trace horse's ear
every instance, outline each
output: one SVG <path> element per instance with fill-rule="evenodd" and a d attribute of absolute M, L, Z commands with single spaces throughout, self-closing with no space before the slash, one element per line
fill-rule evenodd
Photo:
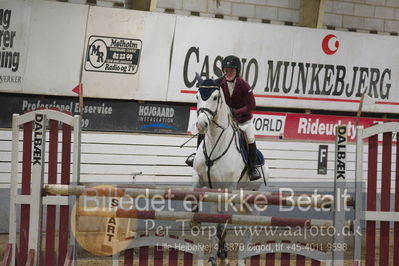
<path fill-rule="evenodd" d="M 220 86 L 221 83 L 224 77 L 225 76 L 222 76 L 218 78 L 219 79 L 214 80 L 215 85 Z"/>
<path fill-rule="evenodd" d="M 204 81 L 198 73 L 197 71 L 196 74 L 195 78 L 198 82 L 198 87 L 201 86 L 201 85 Z"/>

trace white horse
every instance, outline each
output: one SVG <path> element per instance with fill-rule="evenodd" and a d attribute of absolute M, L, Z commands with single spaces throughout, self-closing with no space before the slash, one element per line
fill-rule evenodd
<path fill-rule="evenodd" d="M 197 187 L 206 187 L 213 188 L 230 189 L 260 190 L 262 186 L 266 185 L 266 181 L 269 172 L 266 165 L 260 167 L 260 171 L 262 178 L 255 181 L 250 181 L 247 171 L 247 167 L 241 155 L 238 141 L 239 129 L 227 105 L 222 91 L 219 86 L 221 79 L 215 80 L 210 79 L 202 80 L 197 76 L 199 84 L 199 89 L 197 95 L 197 121 L 196 126 L 199 134 L 205 134 L 205 138 L 200 144 L 194 159 L 193 170 L 193 185 Z M 225 230 L 219 224 L 218 229 L 218 237 L 213 237 L 212 242 L 213 247 L 219 240 L 218 250 L 213 248 L 211 256 L 209 259 L 210 265 L 216 265 L 216 258 L 226 259 L 227 254 L 224 245 Z M 250 244 L 251 236 L 247 229 L 244 238 L 244 245 Z M 212 212 L 221 212 L 218 208 L 216 204 L 212 204 Z"/>

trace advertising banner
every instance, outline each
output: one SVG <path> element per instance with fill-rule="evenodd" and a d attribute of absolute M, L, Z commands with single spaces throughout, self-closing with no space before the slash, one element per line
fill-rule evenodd
<path fill-rule="evenodd" d="M 0 92 L 22 92 L 22 86 L 24 79 L 27 51 L 27 45 L 29 28 L 30 8 L 25 1 L 1 1 L 0 12 L 0 62 Z"/>
<path fill-rule="evenodd" d="M 23 93 L 72 96 L 71 88 L 77 85 L 80 81 L 81 69 L 82 65 L 83 47 L 87 17 L 89 7 L 85 5 L 80 5 L 65 3 L 46 1 L 31 1 L 32 11 L 30 19 L 30 23 L 29 42 L 24 86 Z"/>
<path fill-rule="evenodd" d="M 169 104 L 160 104 L 140 103 L 131 101 L 87 98 L 84 102 L 82 125 L 82 130 L 104 131 L 161 133 L 178 134 L 186 134 L 188 125 L 189 107 Z M 2 114 L 0 117 L 0 128 L 11 128 L 12 118 L 12 114 L 16 113 L 20 114 L 40 108 L 53 108 L 75 114 L 79 114 L 79 101 L 77 97 L 61 97 L 32 95 L 0 94 L 0 106 L 2 106 Z"/>
<path fill-rule="evenodd" d="M 135 74 L 137 71 L 140 55 L 142 44 L 140 40 L 121 38 L 112 38 L 92 35 L 89 39 L 89 52 L 85 61 L 85 70 L 90 71 L 99 72 L 118 73 Z"/>
<path fill-rule="evenodd" d="M 2 32 L 0 39 L 0 92 L 54 95 L 72 95 L 71 88 L 80 82 L 81 65 L 83 52 L 83 42 L 85 34 L 88 6 L 46 1 L 2 1 L 0 8 L 0 28 Z"/>
<path fill-rule="evenodd" d="M 258 107 L 292 108 L 326 110 L 357 111 L 361 96 L 366 94 L 370 101 L 363 105 L 363 112 L 382 113 L 399 113 L 399 41 L 397 37 L 274 25 L 174 15 L 46 1 L 17 1 L 3 0 L 0 9 L 0 27 L 2 34 L 0 40 L 0 92 L 51 95 L 72 96 L 71 88 L 80 83 L 84 84 L 84 97 L 114 99 L 194 103 L 196 90 L 195 72 L 206 78 L 216 78 L 223 75 L 221 66 L 224 57 L 231 54 L 238 56 L 242 65 L 240 74 L 253 88 Z M 267 128 L 264 123 L 257 119 L 255 126 Z M 281 124 L 267 124 L 278 128 Z M 272 132 L 268 129 L 266 135 Z"/>
<path fill-rule="evenodd" d="M 282 113 L 266 112 L 260 112 L 258 111 L 253 113 L 253 121 L 254 127 L 256 131 L 256 135 L 261 136 L 278 137 L 282 137 L 285 131 L 286 119 L 286 114 Z"/>
<path fill-rule="evenodd" d="M 240 58 L 242 67 L 240 75 L 253 87 L 258 106 L 332 110 L 357 111 L 360 99 L 364 93 L 375 102 L 364 106 L 363 111 L 395 113 L 399 111 L 399 52 L 398 48 L 399 42 L 398 37 L 322 30 L 283 26 L 226 21 L 189 17 L 178 17 L 177 21 L 168 94 L 168 101 L 195 102 L 195 72 L 206 78 L 215 78 L 222 75 L 221 65 L 223 57 L 232 54 Z"/>
<path fill-rule="evenodd" d="M 255 130 L 256 137 L 275 138 L 283 138 L 284 136 L 286 123 L 287 115 L 286 113 L 271 112 L 255 111 L 253 114 L 253 122 Z M 196 134 L 197 132 L 196 128 L 197 116 L 197 107 L 190 107 L 190 113 L 187 131 L 189 135 L 190 134 Z"/>
<path fill-rule="evenodd" d="M 257 138 L 276 138 L 290 140 L 317 141 L 318 142 L 331 142 L 335 141 L 335 133 L 337 125 L 347 125 L 348 131 L 348 141 L 352 142 L 356 142 L 356 117 L 324 115 L 284 113 L 272 112 L 254 111 L 253 121 Z M 399 120 L 391 119 L 369 118 L 359 118 L 358 125 L 367 128 L 374 124 L 389 122 L 399 122 Z M 190 108 L 190 119 L 187 130 L 189 134 L 193 134 L 197 133 L 195 128 L 196 120 L 196 108 Z M 396 138 L 395 134 L 393 137 Z"/>
<path fill-rule="evenodd" d="M 176 17 L 172 15 L 111 8 L 91 7 L 89 13 L 86 36 L 85 47 L 84 66 L 82 76 L 82 82 L 85 87 L 85 96 L 120 99 L 133 99 L 157 101 L 162 101 L 166 100 L 167 87 L 169 75 L 170 57 Z"/>
<path fill-rule="evenodd" d="M 356 141 L 356 118 L 354 117 L 323 115 L 301 114 L 287 114 L 286 119 L 286 125 L 285 127 L 284 138 L 289 139 L 307 140 L 328 141 L 335 141 L 335 131 L 337 125 L 347 125 L 348 135 L 348 141 L 352 142 Z M 372 118 L 360 118 L 358 121 L 358 125 L 367 128 L 374 124 L 392 121 L 399 122 L 399 120 Z"/>
<path fill-rule="evenodd" d="M 189 107 L 185 106 L 179 106 L 168 104 L 139 103 L 138 103 L 134 105 L 135 109 L 134 115 L 132 122 L 136 131 L 147 132 L 151 132 L 183 133 L 187 127 L 188 123 Z"/>

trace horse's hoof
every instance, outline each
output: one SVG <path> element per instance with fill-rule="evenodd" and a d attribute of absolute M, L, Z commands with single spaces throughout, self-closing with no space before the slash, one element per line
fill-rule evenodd
<path fill-rule="evenodd" d="M 217 257 L 223 260 L 227 258 L 227 250 L 223 248 L 223 249 L 218 250 L 217 256 L 219 256 Z"/>
<path fill-rule="evenodd" d="M 209 257 L 208 261 L 209 265 L 213 266 L 217 266 L 217 261 L 215 257 Z"/>
<path fill-rule="evenodd" d="M 245 261 L 241 259 L 241 260 L 238 261 L 237 266 L 246 266 Z"/>
<path fill-rule="evenodd" d="M 230 259 L 225 258 L 227 259 L 222 260 L 222 261 L 221 265 L 228 266 L 230 265 L 229 260 Z"/>

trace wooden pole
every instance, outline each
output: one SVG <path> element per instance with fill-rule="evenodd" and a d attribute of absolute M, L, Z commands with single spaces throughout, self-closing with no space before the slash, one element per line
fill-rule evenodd
<path fill-rule="evenodd" d="M 45 193 L 64 195 L 64 196 L 71 195 L 105 196 L 110 197 L 123 197 L 125 196 L 135 198 L 139 196 L 144 196 L 151 199 L 155 197 L 161 197 L 167 200 L 181 200 L 199 202 L 199 201 L 208 202 L 242 204 L 256 204 L 260 206 L 269 205 L 291 206 L 300 207 L 330 208 L 333 202 L 333 195 L 310 194 L 297 195 L 287 195 L 280 193 L 279 194 L 268 192 L 257 192 L 241 190 L 235 191 L 209 191 L 205 189 L 180 188 L 176 189 L 166 188 L 147 188 L 139 187 L 135 188 L 103 187 L 90 187 L 70 185 L 57 185 L 47 184 L 44 188 Z M 346 202 L 348 206 L 353 206 L 353 201 L 351 197 L 347 197 Z"/>
<path fill-rule="evenodd" d="M 98 208 L 85 210 L 83 207 L 78 207 L 78 216 L 90 216 L 111 217 L 120 218 L 145 219 L 190 222 L 206 223 L 231 224 L 257 226 L 286 226 L 306 228 L 315 227 L 323 227 L 327 228 L 333 225 L 330 220 L 310 219 L 283 218 L 279 217 L 260 216 L 242 215 L 220 214 L 199 213 L 176 211 L 156 211 L 152 210 L 148 211 L 144 210 L 140 210 L 119 208 Z M 348 226 L 350 225 L 350 221 L 348 221 Z"/>
<path fill-rule="evenodd" d="M 356 122 L 355 126 L 357 127 L 358 125 L 362 110 L 365 97 L 365 94 L 363 94 L 361 98 L 357 112 L 356 118 Z"/>

